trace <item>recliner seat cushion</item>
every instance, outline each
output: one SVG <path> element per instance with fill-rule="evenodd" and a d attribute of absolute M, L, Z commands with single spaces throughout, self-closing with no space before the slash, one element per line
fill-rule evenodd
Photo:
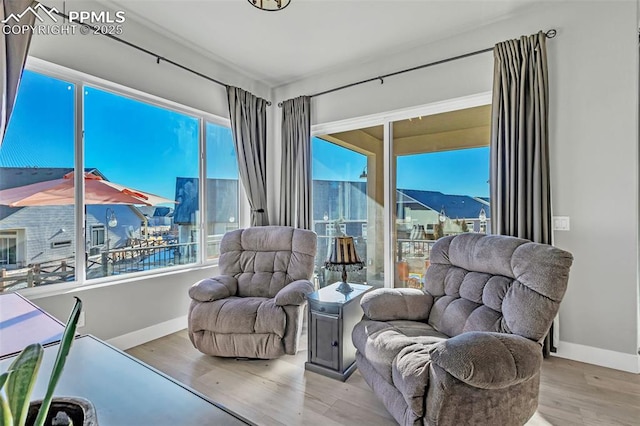
<path fill-rule="evenodd" d="M 403 349 L 417 344 L 428 347 L 449 337 L 437 331 L 431 325 L 421 322 L 400 320 L 384 322 L 380 321 L 364 320 L 356 325 L 352 334 L 353 342 L 357 350 L 366 357 L 376 371 L 389 383 L 393 385 L 393 369 L 397 356 Z"/>
<path fill-rule="evenodd" d="M 269 298 L 255 297 L 232 297 L 193 306 L 191 314 L 191 328 L 194 332 L 205 330 L 221 334 L 237 334 L 270 333 L 282 338 L 285 334 L 286 316 L 282 307 L 275 305 L 274 300 Z"/>

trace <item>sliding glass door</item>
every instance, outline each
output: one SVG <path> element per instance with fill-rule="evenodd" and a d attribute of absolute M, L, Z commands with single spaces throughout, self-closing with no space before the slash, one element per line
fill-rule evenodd
<path fill-rule="evenodd" d="M 465 232 L 487 232 L 490 226 L 489 173 L 490 93 L 473 99 L 417 108 L 415 116 L 405 111 L 386 114 L 377 119 L 368 117 L 365 122 L 380 124 L 358 127 L 352 123 L 345 124 L 338 132 L 327 126 L 323 132 L 316 131 L 312 143 L 313 221 L 319 240 L 315 274 L 318 286 L 322 287 L 340 280 L 340 274 L 324 269 L 324 262 L 329 254 L 331 239 L 336 236 L 346 235 L 354 237 L 358 254 L 365 264 L 365 269 L 349 273 L 349 282 L 399 288 L 422 288 L 426 269 L 430 266 L 431 247 L 440 238 Z"/>
<path fill-rule="evenodd" d="M 489 157 L 490 107 L 487 105 L 393 122 L 393 161 L 396 185 L 394 193 L 395 201 L 395 237 L 394 241 L 395 259 L 394 287 L 422 288 L 424 274 L 430 263 L 431 246 L 440 238 L 465 232 L 486 232 L 489 215 Z"/>
<path fill-rule="evenodd" d="M 384 286 L 384 224 L 383 155 L 382 126 L 367 128 L 314 137 L 312 141 L 313 217 L 314 230 L 318 235 L 318 254 L 316 260 L 316 274 L 317 284 L 320 288 L 340 280 L 340 272 L 330 271 L 324 268 L 324 262 L 330 253 L 330 241 L 337 236 L 353 236 L 358 256 L 365 264 L 364 269 L 348 273 L 349 282 L 380 286 Z"/>

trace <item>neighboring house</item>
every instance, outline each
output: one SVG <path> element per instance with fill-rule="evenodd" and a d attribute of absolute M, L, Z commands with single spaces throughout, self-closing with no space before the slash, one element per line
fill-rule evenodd
<path fill-rule="evenodd" d="M 207 235 L 223 235 L 227 230 L 236 228 L 238 217 L 238 187 L 239 183 L 237 179 L 207 179 L 207 208 L 209 221 L 206 225 Z M 176 194 L 175 198 L 177 202 L 173 214 L 173 223 L 178 226 L 180 242 L 193 242 L 199 208 L 199 178 L 176 177 Z"/>
<path fill-rule="evenodd" d="M 397 219 L 424 226 L 428 236 L 434 235 L 434 228 L 440 221 L 441 212 L 446 218 L 444 225 L 444 235 L 463 232 L 462 222 L 466 222 L 466 227 L 469 232 L 488 232 L 490 221 L 490 206 L 488 198 L 474 197 L 466 195 L 452 195 L 434 191 L 406 189 L 398 189 L 396 193 L 397 197 Z"/>
<path fill-rule="evenodd" d="M 397 189 L 396 194 L 396 213 L 399 224 L 409 220 L 413 224 L 424 226 L 427 233 L 433 235 L 434 226 L 439 222 L 440 213 L 443 212 L 447 219 L 445 223 L 445 233 L 456 233 L 462 230 L 461 221 L 465 222 L 469 232 L 487 232 L 490 221 L 490 205 L 487 198 L 445 194 L 437 191 L 431 191 L 407 189 Z M 368 218 L 368 207 L 367 186 L 366 182 L 346 181 L 313 180 L 313 215 L 315 226 L 314 230 L 321 236 L 331 236 L 342 233 L 356 237 L 367 237 L 366 226 Z M 486 220 L 481 220 L 481 210 L 485 213 Z"/>
<path fill-rule="evenodd" d="M 362 223 L 362 221 L 366 222 L 368 206 L 367 187 L 366 181 L 344 181 L 322 180 L 313 180 L 312 186 L 313 206 L 313 217 L 316 222 L 332 223 L 337 220 L 348 224 L 345 231 L 347 235 L 360 236 L 362 233 L 360 225 L 356 225 L 354 222 Z M 320 235 L 332 235 L 323 229 L 315 229 Z"/>
<path fill-rule="evenodd" d="M 112 249 L 126 246 L 130 239 L 141 239 L 144 220 L 144 215 L 139 211 L 137 207 L 129 205 L 86 205 L 86 250 L 90 255 L 94 255 L 106 250 L 108 240 L 108 248 Z M 117 220 L 117 225 L 114 227 L 108 227 L 108 217 L 112 210 Z"/>
<path fill-rule="evenodd" d="M 73 262 L 75 254 L 75 246 L 74 205 L 11 207 L 0 205 L 0 268 L 15 269 L 35 264 L 53 264 L 59 262 Z M 96 254 L 106 249 L 107 234 L 110 248 L 124 246 L 128 238 L 140 236 L 142 215 L 135 206 L 123 205 L 86 205 L 86 234 L 84 250 L 89 254 Z M 68 168 L 40 168 L 0 167 L 0 190 L 61 178 L 74 169 Z M 118 224 L 112 228 L 106 229 L 107 209 L 112 209 L 116 216 Z M 86 169 L 86 171 L 105 178 L 97 169 Z"/>
<path fill-rule="evenodd" d="M 75 253 L 74 230 L 74 207 L 70 206 L 30 207 L 11 208 L 4 206 L 0 206 L 0 268 L 9 269 L 19 269 L 35 263 L 44 263 L 56 260 L 72 259 Z"/>
<path fill-rule="evenodd" d="M 173 224 L 174 209 L 170 207 L 142 206 L 138 207 L 138 209 L 145 217 L 147 229 L 142 231 L 152 236 L 159 234 L 164 235 L 170 229 Z"/>
<path fill-rule="evenodd" d="M 372 201 L 367 195 L 367 181 L 343 181 L 313 180 L 313 208 L 314 230 L 318 235 L 318 255 L 316 259 L 316 266 L 319 271 L 329 253 L 331 238 L 338 235 L 349 235 L 355 238 L 358 253 L 362 259 L 373 260 L 374 264 L 368 264 L 367 268 L 373 269 L 378 266 L 375 262 L 380 258 L 375 255 L 382 245 L 380 241 L 382 233 L 369 234 L 370 220 L 369 213 Z M 411 230 L 414 225 L 422 225 L 426 232 L 426 240 L 436 240 L 435 228 L 440 222 L 440 213 L 444 211 L 446 218 L 443 224 L 442 235 L 451 235 L 467 231 L 474 232 L 486 232 L 489 221 L 489 202 L 484 200 L 465 195 L 451 195 L 433 191 L 398 189 L 396 193 L 397 236 L 398 242 L 409 239 Z M 486 220 L 480 221 L 480 213 L 484 209 Z M 320 284 L 323 285 L 324 274 L 319 274 Z M 372 281 L 372 277 L 368 274 L 366 279 Z M 399 246 L 398 251 L 404 250 Z"/>

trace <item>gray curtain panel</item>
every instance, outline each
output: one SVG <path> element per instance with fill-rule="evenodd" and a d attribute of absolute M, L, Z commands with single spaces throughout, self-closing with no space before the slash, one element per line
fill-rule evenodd
<path fill-rule="evenodd" d="M 282 108 L 282 157 L 280 219 L 280 225 L 311 229 L 311 179 L 310 154 L 311 148 L 310 97 L 302 96 L 297 98 L 284 101 Z"/>
<path fill-rule="evenodd" d="M 490 148 L 490 185 L 492 233 L 519 237 L 546 244 L 552 244 L 552 227 L 549 168 L 548 131 L 548 78 L 545 34 L 540 32 L 530 36 L 497 44 L 494 49 L 494 77 L 492 111 L 492 126 Z M 546 357 L 554 348 L 553 328 L 544 340 L 543 353 Z"/>
<path fill-rule="evenodd" d="M 269 224 L 267 205 L 266 182 L 266 115 L 267 101 L 237 87 L 228 86 L 227 91 L 231 125 L 237 154 L 239 174 L 246 191 L 251 210 L 251 226 L 265 226 Z"/>
<path fill-rule="evenodd" d="M 17 34 L 0 32 L 0 36 L 2 39 L 2 62 L 1 66 L 2 72 L 2 91 L 0 121 L 0 144 L 2 143 L 16 98 L 17 92 L 27 56 L 32 34 L 31 29 Z M 22 13 L 30 6 L 35 7 L 37 2 L 30 0 L 1 0 L 0 20 L 6 19 L 13 13 L 15 17 Z M 31 13 L 27 13 L 20 17 L 18 22 L 11 19 L 5 24 L 0 25 L 9 25 L 30 26 L 34 24 L 35 20 L 35 15 Z"/>
<path fill-rule="evenodd" d="M 495 64 L 493 93 L 490 168 L 491 221 L 493 233 L 519 237 L 542 243 L 550 244 L 552 235 L 551 220 L 548 143 L 548 80 L 545 33 L 541 33 L 497 44 L 494 49 Z"/>

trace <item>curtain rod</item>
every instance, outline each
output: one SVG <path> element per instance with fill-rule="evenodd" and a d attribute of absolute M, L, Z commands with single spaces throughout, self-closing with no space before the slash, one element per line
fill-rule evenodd
<path fill-rule="evenodd" d="M 355 86 L 374 81 L 380 80 L 380 84 L 384 84 L 384 78 L 390 77 L 405 73 L 414 71 L 436 65 L 469 57 L 488 52 L 493 51 L 493 47 L 484 49 L 456 56 L 421 65 L 386 74 L 376 77 L 366 79 L 327 90 L 310 95 L 308 96 L 311 98 L 323 95 Z M 547 38 L 553 38 L 557 35 L 557 31 L 554 29 L 550 29 L 544 33 Z M 282 107 L 283 102 L 279 102 L 277 106 Z"/>
<path fill-rule="evenodd" d="M 119 42 L 156 58 L 156 63 L 160 65 L 160 61 L 166 62 L 174 66 L 198 76 L 209 81 L 225 87 L 229 87 L 229 85 L 186 66 L 155 53 L 147 49 L 125 40 L 112 34 L 97 31 L 98 28 L 89 24 L 82 24 L 82 25 L 92 29 L 93 31 L 106 37 Z M 41 3 L 40 4 L 48 11 L 66 19 L 70 19 L 68 15 L 59 11 L 55 8 L 51 8 Z M 272 105 L 271 101 L 266 101 L 268 107 Z"/>

